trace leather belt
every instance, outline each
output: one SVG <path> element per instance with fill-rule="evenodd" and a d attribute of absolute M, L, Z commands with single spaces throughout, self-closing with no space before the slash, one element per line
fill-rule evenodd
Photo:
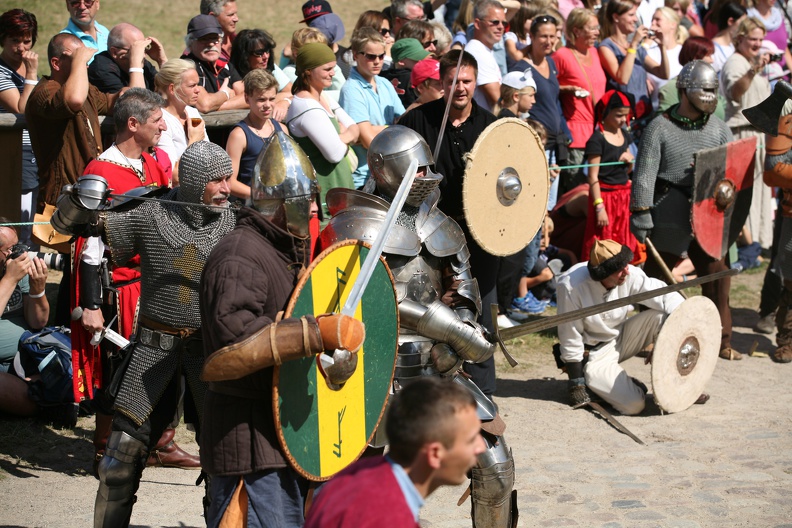
<path fill-rule="evenodd" d="M 141 325 L 137 334 L 137 340 L 139 343 L 166 351 L 170 351 L 176 349 L 180 344 L 182 340 L 178 336 L 147 328 Z"/>

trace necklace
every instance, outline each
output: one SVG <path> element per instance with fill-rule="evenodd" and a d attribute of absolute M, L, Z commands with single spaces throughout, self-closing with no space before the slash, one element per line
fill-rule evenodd
<path fill-rule="evenodd" d="M 248 126 L 252 132 L 260 138 L 264 140 L 268 139 L 273 133 L 266 134 L 264 132 L 268 127 L 269 124 L 271 126 L 270 120 L 268 118 L 265 122 L 261 127 L 262 128 L 257 129 L 252 125 L 249 119 L 247 121 Z M 274 133 L 274 125 L 273 128 L 272 126 Z"/>
<path fill-rule="evenodd" d="M 132 161 L 120 150 L 115 142 L 110 146 L 115 148 L 127 162 L 128 165 L 138 177 L 143 184 L 146 178 L 142 170 L 138 170 L 134 165 Z M 142 167 L 143 163 L 143 159 L 142 154 L 138 161 L 140 161 Z"/>

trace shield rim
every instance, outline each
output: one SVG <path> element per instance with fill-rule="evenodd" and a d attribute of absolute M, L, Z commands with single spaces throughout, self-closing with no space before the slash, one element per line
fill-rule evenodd
<path fill-rule="evenodd" d="M 303 477 L 313 482 L 325 482 L 342 470 L 324 477 L 312 474 L 308 472 L 300 466 L 292 455 L 289 449 L 283 434 L 278 402 L 279 398 L 280 366 L 276 365 L 273 370 L 272 405 L 273 416 L 275 421 L 275 431 L 284 456 L 294 470 Z M 299 280 L 283 313 L 283 318 L 291 317 L 294 307 L 313 271 L 328 255 L 337 249 L 346 246 L 359 245 L 371 250 L 371 244 L 362 240 L 350 239 L 335 243 L 324 250 L 311 262 Z M 358 460 L 374 437 L 381 423 L 390 397 L 386 397 L 379 415 L 371 434 L 362 448 L 350 464 Z M 385 270 L 394 288 L 394 303 L 396 307 L 396 320 L 397 332 L 400 327 L 400 323 L 394 277 L 384 257 L 380 254 L 379 259 Z M 393 363 L 390 376 L 390 385 L 392 385 L 394 377 L 398 350 L 398 340 L 395 341 L 394 348 Z"/>
<path fill-rule="evenodd" d="M 718 358 L 721 331 L 720 316 L 715 305 L 709 298 L 700 295 L 689 298 L 677 307 L 665 321 L 656 339 L 652 360 L 651 374 L 653 398 L 658 407 L 665 412 L 672 413 L 684 411 L 694 404 L 714 372 Z M 693 371 L 701 370 L 703 375 L 699 374 L 700 385 L 693 385 L 689 380 L 693 378 L 679 374 L 676 365 L 680 342 L 671 342 L 672 337 L 683 335 L 697 337 L 701 347 L 698 361 Z M 666 376 L 677 372 L 679 383 L 668 383 Z M 680 385 L 687 393 L 683 398 L 679 398 Z M 668 394 L 676 397 L 677 402 L 669 402 Z M 662 372 L 658 367 L 661 363 L 669 367 Z M 709 319 L 717 324 L 706 324 Z M 663 350 L 674 350 L 667 353 Z"/>
<path fill-rule="evenodd" d="M 541 227 L 547 213 L 546 208 L 551 186 L 549 178 L 549 170 L 544 149 L 536 131 L 526 123 L 516 118 L 503 118 L 495 121 L 486 127 L 479 136 L 470 152 L 465 155 L 466 164 L 464 173 L 462 195 L 462 203 L 465 215 L 465 224 L 478 245 L 494 256 L 509 256 L 522 250 L 530 243 L 536 233 Z M 475 157 L 478 151 L 483 148 L 487 137 L 497 128 L 517 124 L 532 135 L 541 154 L 541 160 L 546 178 L 540 182 L 531 181 L 532 185 L 541 184 L 545 186 L 543 190 L 544 201 L 541 207 L 537 209 L 541 213 L 536 220 L 528 216 L 534 212 L 529 210 L 525 217 L 519 219 L 518 224 L 513 227 L 517 231 L 511 239 L 516 240 L 518 233 L 534 233 L 526 236 L 526 242 L 521 246 L 492 248 L 491 241 L 483 240 L 476 228 L 477 223 L 472 223 L 470 212 L 476 210 L 475 206 L 481 202 L 480 189 L 471 189 L 470 178 L 470 172 L 475 161 Z M 520 178 L 523 183 L 523 193 L 527 193 L 528 189 L 527 183 L 531 175 L 523 176 L 521 173 Z M 511 208 L 500 205 L 502 212 Z M 491 194 L 495 197 L 495 188 Z"/>

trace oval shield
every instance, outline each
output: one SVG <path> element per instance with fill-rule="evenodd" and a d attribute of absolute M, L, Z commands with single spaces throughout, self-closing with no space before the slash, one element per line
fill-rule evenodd
<path fill-rule="evenodd" d="M 317 359 L 313 357 L 287 362 L 274 369 L 273 404 L 277 431 L 283 451 L 295 470 L 311 481 L 325 481 L 358 459 L 372 438 L 381 419 L 392 383 L 398 344 L 398 308 L 392 274 L 381 257 L 355 313 L 355 318 L 364 322 L 366 327 L 365 341 L 358 353 L 358 362 L 353 376 L 337 390 L 331 389 L 317 366 Z M 331 246 L 317 257 L 300 280 L 286 309 L 285 317 L 298 317 L 308 314 L 339 313 L 369 252 L 369 246 L 361 241 L 349 240 Z"/>

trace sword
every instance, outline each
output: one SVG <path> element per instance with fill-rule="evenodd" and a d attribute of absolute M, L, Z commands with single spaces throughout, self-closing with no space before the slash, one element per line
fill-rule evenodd
<path fill-rule="evenodd" d="M 455 72 L 449 94 L 441 124 L 434 152 L 433 153 L 433 159 L 437 161 L 437 158 L 444 134 L 444 132 L 447 121 L 449 115 L 456 84 L 458 80 L 459 70 L 464 52 L 464 50 L 460 50 L 459 58 L 458 59 Z"/>
<path fill-rule="evenodd" d="M 363 264 L 347 299 L 341 311 L 343 315 L 353 317 L 365 289 L 372 275 L 389 235 L 396 221 L 397 215 L 401 211 L 409 193 L 417 173 L 418 165 L 418 160 L 414 158 L 411 162 L 387 213 L 378 237 L 373 243 L 366 260 Z"/>
<path fill-rule="evenodd" d="M 640 293 L 623 298 L 549 317 L 540 318 L 502 331 L 495 324 L 495 334 L 501 347 L 505 350 L 504 341 L 514 339 L 518 337 L 550 328 L 566 323 L 646 300 L 658 296 L 732 276 L 739 272 L 735 269 L 728 269 L 702 277 Z"/>
<path fill-rule="evenodd" d="M 591 401 L 576 404 L 572 409 L 576 409 L 584 406 L 588 406 L 595 412 L 599 414 L 608 421 L 608 423 L 621 432 L 625 434 L 641 445 L 645 445 L 646 444 L 609 413 L 598 403 Z"/>

